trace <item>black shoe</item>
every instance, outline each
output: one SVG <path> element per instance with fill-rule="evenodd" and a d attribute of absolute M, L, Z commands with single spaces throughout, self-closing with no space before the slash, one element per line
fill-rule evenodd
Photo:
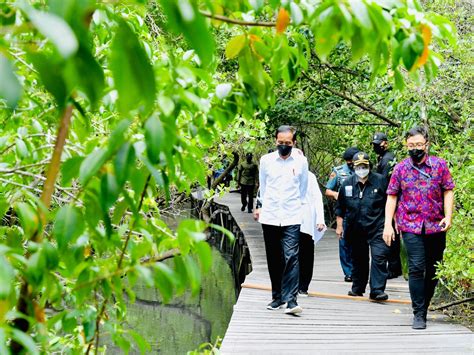
<path fill-rule="evenodd" d="M 270 310 L 277 310 L 281 308 L 285 305 L 285 303 L 278 299 L 274 300 L 272 302 L 267 305 L 267 309 Z"/>
<path fill-rule="evenodd" d="M 344 279 L 345 282 L 352 282 L 353 281 L 351 276 L 345 276 Z"/>
<path fill-rule="evenodd" d="M 298 292 L 298 297 L 307 297 L 309 296 L 308 291 L 304 291 L 300 290 Z"/>
<path fill-rule="evenodd" d="M 389 298 L 387 294 L 383 292 L 376 294 L 370 294 L 369 298 L 372 300 L 377 301 L 385 301 Z"/>
<path fill-rule="evenodd" d="M 362 297 L 363 295 L 363 293 L 354 292 L 351 290 L 349 291 L 348 292 L 348 296 L 357 297 Z"/>
<path fill-rule="evenodd" d="M 423 315 L 415 315 L 413 320 L 412 329 L 420 330 L 425 329 L 426 329 L 426 320 L 425 320 Z"/>
<path fill-rule="evenodd" d="M 302 312 L 303 311 L 301 307 L 298 305 L 296 301 L 289 301 L 287 307 L 284 312 L 286 313 L 284 314 L 290 314 L 295 315 Z"/>
<path fill-rule="evenodd" d="M 253 211 L 251 209 L 246 212 L 251 213 L 253 212 Z"/>
<path fill-rule="evenodd" d="M 242 205 L 241 209 L 242 213 L 245 209 L 246 207 L 246 205 Z"/>

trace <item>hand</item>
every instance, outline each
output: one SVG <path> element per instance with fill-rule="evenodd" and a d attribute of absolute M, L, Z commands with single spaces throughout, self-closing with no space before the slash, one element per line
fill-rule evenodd
<path fill-rule="evenodd" d="M 446 231 L 451 227 L 451 218 L 449 217 L 445 217 L 440 221 L 439 226 L 443 227 L 442 228 L 441 231 L 445 232 Z"/>
<path fill-rule="evenodd" d="M 341 239 L 343 238 L 343 230 L 342 226 L 337 226 L 336 230 L 336 234 L 340 240 Z"/>
<path fill-rule="evenodd" d="M 384 225 L 383 235 L 383 239 L 387 246 L 390 246 L 393 240 L 394 242 L 395 238 L 395 234 L 392 225 L 386 225 L 385 227 Z"/>
<path fill-rule="evenodd" d="M 399 232 L 398 225 L 396 221 L 394 221 L 395 233 L 398 234 L 399 234 Z"/>
<path fill-rule="evenodd" d="M 316 226 L 318 231 L 321 231 L 319 232 L 323 231 L 326 226 L 324 225 L 326 224 L 317 224 Z"/>
<path fill-rule="evenodd" d="M 258 221 L 259 219 L 260 213 L 260 209 L 256 209 L 258 208 L 254 209 L 253 216 L 255 221 Z"/>
<path fill-rule="evenodd" d="M 336 192 L 335 192 L 333 196 L 335 200 L 338 200 L 338 194 L 340 193 Z"/>

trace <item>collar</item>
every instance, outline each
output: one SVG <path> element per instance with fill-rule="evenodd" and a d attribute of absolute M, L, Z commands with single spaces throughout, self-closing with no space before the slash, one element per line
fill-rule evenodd
<path fill-rule="evenodd" d="M 424 165 L 425 165 L 432 168 L 432 166 L 431 157 L 428 155 L 426 155 L 426 159 L 421 163 L 419 164 L 415 164 L 410 157 L 408 158 L 409 160 L 410 165 L 414 168 L 421 167 Z"/>

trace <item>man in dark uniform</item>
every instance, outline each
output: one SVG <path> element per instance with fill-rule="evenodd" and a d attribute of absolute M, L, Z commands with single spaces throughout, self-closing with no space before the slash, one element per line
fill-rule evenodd
<path fill-rule="evenodd" d="M 253 157 L 252 153 L 246 153 L 246 161 L 241 163 L 238 174 L 238 183 L 241 188 L 241 202 L 242 204 L 241 211 L 244 211 L 247 206 L 247 212 L 252 214 L 254 193 L 256 182 L 258 178 L 258 166 L 252 161 Z"/>
<path fill-rule="evenodd" d="M 329 180 L 326 185 L 325 195 L 330 198 L 337 200 L 340 187 L 342 183 L 353 175 L 352 160 L 353 156 L 360 150 L 356 147 L 349 147 L 344 153 L 342 158 L 347 162 L 342 165 L 334 167 Z M 344 275 L 344 280 L 347 282 L 352 282 L 352 267 L 351 248 L 346 242 L 344 238 L 339 238 L 339 250 L 340 262 Z"/>
<path fill-rule="evenodd" d="M 378 132 L 374 134 L 372 142 L 374 152 L 377 154 L 377 163 L 376 172 L 384 176 L 388 185 L 393 168 L 396 162 L 394 154 L 388 150 L 388 139 L 387 135 L 381 132 Z M 391 279 L 402 275 L 402 270 L 400 256 L 400 236 L 397 232 L 395 239 L 390 246 L 390 252 L 388 262 L 388 278 Z"/>
<path fill-rule="evenodd" d="M 383 234 L 387 184 L 385 178 L 379 174 L 370 171 L 370 164 L 368 154 L 359 151 L 353 158 L 355 174 L 342 183 L 338 197 L 336 208 L 337 224 L 336 234 L 340 237 L 344 236 L 347 242 L 351 245 L 353 265 L 352 276 L 353 280 L 352 289 L 348 292 L 348 296 L 362 296 L 365 291 L 369 278 L 369 246 L 370 248 L 370 298 L 377 301 L 383 301 L 388 299 L 388 295 L 384 292 L 387 278 L 387 260 L 389 249 L 382 238 Z M 343 230 L 343 220 L 345 220 L 345 226 Z"/>

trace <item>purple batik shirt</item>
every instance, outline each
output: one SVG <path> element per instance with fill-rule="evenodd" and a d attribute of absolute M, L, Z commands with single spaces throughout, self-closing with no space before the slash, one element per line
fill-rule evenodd
<path fill-rule="evenodd" d="M 445 160 L 434 156 L 429 156 L 423 163 L 415 165 L 410 158 L 405 159 L 395 166 L 389 184 L 387 191 L 388 195 L 398 195 L 398 202 L 395 217 L 399 231 L 417 234 L 422 234 L 423 225 L 425 229 L 425 234 L 431 234 L 441 232 L 442 227 L 438 225 L 444 217 L 444 191 L 450 190 L 454 189 L 455 185 Z"/>

